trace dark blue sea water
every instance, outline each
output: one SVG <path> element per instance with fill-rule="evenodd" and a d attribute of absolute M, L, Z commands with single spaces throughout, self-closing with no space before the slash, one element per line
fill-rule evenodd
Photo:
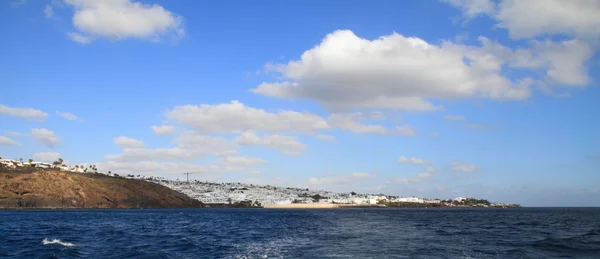
<path fill-rule="evenodd" d="M 570 258 L 600 258 L 600 209 L 522 209 L 339 209 L 317 210 L 220 209 L 160 210 L 92 210 L 38 211 L 0 211 L 0 257 L 29 258 Z"/>

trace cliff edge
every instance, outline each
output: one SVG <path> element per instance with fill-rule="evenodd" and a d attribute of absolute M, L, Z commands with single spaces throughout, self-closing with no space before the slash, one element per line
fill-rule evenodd
<path fill-rule="evenodd" d="M 198 208 L 203 207 L 202 203 L 185 195 L 158 184 L 135 179 L 129 179 L 109 176 L 101 174 L 63 172 L 56 170 L 45 169 L 17 170 L 0 168 L 0 208 L 116 208 Z"/>

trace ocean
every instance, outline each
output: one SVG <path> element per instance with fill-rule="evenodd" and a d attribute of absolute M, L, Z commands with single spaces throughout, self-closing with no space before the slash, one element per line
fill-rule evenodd
<path fill-rule="evenodd" d="M 308 209 L 304 210 L 266 209 L 177 209 L 71 210 L 0 211 L 0 258 L 504 258 L 600 258 L 600 208 L 522 208 L 518 209 Z"/>

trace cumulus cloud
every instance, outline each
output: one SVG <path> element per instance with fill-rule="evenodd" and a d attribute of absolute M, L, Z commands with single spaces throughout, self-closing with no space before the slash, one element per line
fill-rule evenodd
<path fill-rule="evenodd" d="M 396 178 L 392 179 L 392 182 L 395 183 L 405 184 L 414 183 L 420 182 L 430 178 L 431 176 L 437 172 L 436 168 L 432 167 L 433 166 L 428 166 L 422 172 L 410 177 L 406 178 Z"/>
<path fill-rule="evenodd" d="M 594 38 L 600 35 L 600 18 L 597 17 L 600 12 L 600 3 L 596 0 L 572 0 L 568 1 L 558 0 L 531 1 L 511 0 L 501 0 L 497 5 L 491 0 L 441 0 L 462 10 L 467 18 L 471 18 L 475 16 L 485 14 L 498 21 L 497 27 L 506 29 L 509 33 L 510 37 L 514 39 L 529 38 L 540 36 L 555 34 L 565 34 L 571 36 L 583 38 Z"/>
<path fill-rule="evenodd" d="M 276 134 L 274 135 L 269 135 L 260 137 L 252 132 L 245 132 L 236 138 L 236 142 L 241 145 L 257 145 L 266 147 L 281 151 L 282 152 L 289 155 L 299 155 L 306 149 L 306 145 L 298 141 L 292 136 L 285 136 Z"/>
<path fill-rule="evenodd" d="M 237 170 L 249 168 L 255 166 L 262 164 L 266 164 L 267 162 L 259 158 L 254 157 L 242 156 L 227 156 L 222 159 L 219 163 L 225 165 L 225 169 L 226 168 L 230 170 Z"/>
<path fill-rule="evenodd" d="M 309 185 L 342 185 L 351 184 L 363 180 L 375 177 L 373 174 L 356 172 L 346 175 L 342 175 L 335 177 L 317 178 L 315 177 L 309 178 Z"/>
<path fill-rule="evenodd" d="M 10 138 L 4 136 L 0 136 L 0 146 L 4 145 L 5 146 L 17 146 L 21 145 L 20 143 Z"/>
<path fill-rule="evenodd" d="M 144 145 L 143 141 L 123 136 L 119 136 L 114 139 L 114 143 L 118 146 L 124 148 L 142 148 L 145 146 Z"/>
<path fill-rule="evenodd" d="M 51 163 L 58 160 L 61 156 L 60 157 L 60 153 L 54 152 L 38 152 L 40 153 L 35 153 L 32 155 L 32 159 L 35 161 L 45 162 L 47 163 Z"/>
<path fill-rule="evenodd" d="M 236 145 L 225 138 L 213 137 L 197 134 L 193 132 L 184 132 L 174 140 L 175 147 L 147 149 L 143 147 L 143 142 L 133 139 L 122 137 L 117 145 L 123 147 L 123 152 L 120 154 L 109 155 L 105 156 L 105 160 L 116 161 L 139 161 L 150 160 L 155 161 L 178 160 L 196 160 L 210 154 L 221 156 L 227 156 L 236 155 L 238 151 L 232 150 Z M 118 143 L 116 138 L 115 143 Z"/>
<path fill-rule="evenodd" d="M 416 132 L 413 128 L 408 125 L 399 125 L 401 126 L 396 126 L 396 132 L 401 135 L 406 136 L 411 136 L 416 134 Z"/>
<path fill-rule="evenodd" d="M 515 57 L 511 63 L 512 67 L 519 67 L 545 71 L 546 78 L 542 78 L 549 84 L 564 86 L 586 86 L 591 80 L 588 74 L 588 68 L 585 63 L 588 60 L 594 55 L 594 51 L 590 45 L 584 41 L 577 39 L 572 39 L 559 42 L 553 42 L 548 40 L 542 41 L 533 41 L 530 49 L 519 49 L 515 51 Z"/>
<path fill-rule="evenodd" d="M 47 118 L 48 116 L 49 115 L 45 112 L 36 109 L 30 108 L 13 108 L 3 105 L 0 104 L 0 114 L 7 114 L 5 115 L 13 116 L 25 119 L 42 120 Z"/>
<path fill-rule="evenodd" d="M 251 91 L 263 95 L 288 99 L 306 99 L 315 100 L 329 109 L 372 108 L 386 108 L 410 110 L 435 110 L 441 108 L 430 101 L 432 99 L 459 99 L 476 97 L 497 100 L 517 100 L 527 98 L 530 94 L 528 87 L 519 81 L 514 82 L 501 75 L 501 66 L 490 66 L 484 56 L 465 62 L 467 52 L 445 42 L 440 45 L 435 45 L 418 38 L 405 36 L 395 33 L 372 40 L 357 37 L 352 31 L 340 30 L 327 35 L 319 45 L 303 53 L 300 59 L 286 64 L 267 65 L 266 69 L 280 73 L 288 81 L 263 83 Z M 492 54 L 486 52 L 488 60 Z"/>
<path fill-rule="evenodd" d="M 371 125 L 360 122 L 360 120 L 366 120 L 374 118 L 380 118 L 380 115 L 374 114 L 367 115 L 360 113 L 334 113 L 325 118 L 319 115 L 307 112 L 301 112 L 289 110 L 280 110 L 275 112 L 271 112 L 261 109 L 249 107 L 238 101 L 235 100 L 228 103 L 209 105 L 210 104 L 177 106 L 165 113 L 168 118 L 181 124 L 192 127 L 200 133 L 210 134 L 242 133 L 247 131 L 279 133 L 284 132 L 297 132 L 310 134 L 316 131 L 337 128 L 357 133 L 372 133 L 385 134 L 387 129 L 380 125 Z"/>
<path fill-rule="evenodd" d="M 398 159 L 398 163 L 411 164 L 427 164 L 431 163 L 427 160 L 422 159 L 414 157 L 412 157 L 408 158 L 404 156 L 400 156 Z"/>
<path fill-rule="evenodd" d="M 332 126 L 347 130 L 352 132 L 359 133 L 370 133 L 384 134 L 388 131 L 386 128 L 380 125 L 368 125 L 360 122 L 357 120 L 365 119 L 361 113 L 349 114 L 334 113 L 329 116 L 329 122 Z"/>
<path fill-rule="evenodd" d="M 444 116 L 445 121 L 446 120 L 455 121 L 464 121 L 467 119 L 463 116 L 451 115 L 446 115 L 448 116 Z"/>
<path fill-rule="evenodd" d="M 163 125 L 159 126 L 153 126 L 151 127 L 154 134 L 156 135 L 163 136 L 170 135 L 174 133 L 174 127 L 170 125 Z"/>
<path fill-rule="evenodd" d="M 487 8 L 478 14 L 486 14 L 499 22 L 495 27 L 505 28 L 512 39 L 532 39 L 556 35 L 571 37 L 573 39 L 549 40 L 530 40 L 530 47 L 512 50 L 493 43 L 483 50 L 492 50 L 496 57 L 504 57 L 503 62 L 508 62 L 509 67 L 525 68 L 540 72 L 546 76 L 535 81 L 543 92 L 557 95 L 548 87 L 555 86 L 571 86 L 580 87 L 587 86 L 590 82 L 589 69 L 587 63 L 594 55 L 596 51 L 597 41 L 600 36 L 600 19 L 598 15 L 600 11 L 600 3 L 596 0 L 582 0 L 564 1 L 560 0 L 534 1 L 503 0 L 491 10 Z M 460 8 L 469 16 L 469 9 L 478 10 L 482 2 L 488 2 L 484 5 L 493 4 L 492 1 L 458 0 L 444 0 Z M 529 15 L 534 11 L 536 15 Z"/>
<path fill-rule="evenodd" d="M 172 174 L 193 173 L 213 173 L 211 174 L 227 172 L 247 172 L 251 167 L 267 163 L 265 161 L 256 157 L 230 156 L 226 156 L 213 163 L 200 165 L 198 164 L 187 162 L 174 162 L 138 160 L 128 161 L 109 161 L 98 163 L 98 167 L 103 170 L 110 171 L 121 174 L 122 173 L 131 173 L 149 175 L 147 174 L 166 173 Z"/>
<path fill-rule="evenodd" d="M 554 34 L 564 34 L 586 38 L 600 36 L 600 3 L 596 0 L 572 0 L 568 1 L 556 0 L 532 1 L 508 0 L 504 0 L 499 3 L 497 12 L 495 17 L 499 22 L 497 26 L 503 28 L 507 29 L 511 38 L 530 38 L 543 35 Z"/>
<path fill-rule="evenodd" d="M 65 2 L 74 8 L 74 14 L 72 20 L 73 25 L 78 31 L 69 33 L 70 38 L 80 43 L 89 43 L 97 38 L 106 38 L 112 40 L 120 40 L 128 38 L 134 38 L 155 41 L 159 41 L 166 35 L 170 35 L 176 38 L 182 38 L 185 34 L 182 24 L 182 17 L 172 13 L 161 6 L 156 4 L 151 5 L 129 0 L 113 0 L 107 1 L 85 0 L 65 0 Z"/>
<path fill-rule="evenodd" d="M 326 120 L 318 115 L 305 112 L 300 112 L 284 110 L 273 113 L 264 110 L 246 106 L 238 101 L 233 101 L 230 103 L 211 105 L 206 104 L 178 106 L 173 109 L 166 112 L 167 117 L 184 125 L 191 126 L 200 133 L 241 133 L 246 131 L 281 132 L 285 131 L 312 132 L 316 130 L 327 129 L 331 127 Z"/>
<path fill-rule="evenodd" d="M 466 173 L 473 172 L 479 172 L 483 169 L 473 164 L 470 164 L 462 162 L 453 162 L 449 165 L 451 166 L 451 170 L 455 172 L 468 172 Z"/>
<path fill-rule="evenodd" d="M 332 142 L 335 141 L 335 137 L 330 135 L 318 134 L 320 135 L 316 135 L 316 139 L 317 138 L 321 140 L 328 141 Z"/>
<path fill-rule="evenodd" d="M 44 128 L 35 128 L 31 130 L 31 135 L 34 141 L 47 146 L 51 148 L 55 147 L 60 141 L 60 140 L 59 136 L 52 131 Z"/>
<path fill-rule="evenodd" d="M 77 116 L 73 114 L 68 112 L 64 112 L 56 111 L 56 114 L 68 120 L 77 120 L 78 118 Z"/>

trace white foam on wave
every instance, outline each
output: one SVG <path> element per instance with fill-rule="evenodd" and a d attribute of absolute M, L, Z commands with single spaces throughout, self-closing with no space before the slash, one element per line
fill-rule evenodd
<path fill-rule="evenodd" d="M 74 243 L 64 242 L 59 239 L 52 239 L 44 238 L 44 240 L 42 242 L 43 245 L 54 244 L 63 245 L 61 246 L 71 247 L 76 245 L 72 244 Z"/>
<path fill-rule="evenodd" d="M 245 259 L 253 259 L 272 258 L 283 259 L 284 257 L 285 249 L 288 247 L 295 247 L 302 246 L 311 242 L 307 239 L 289 238 L 285 238 L 281 239 L 272 240 L 264 242 L 252 242 L 240 244 L 232 244 L 238 250 L 237 254 L 230 256 L 226 258 Z"/>

